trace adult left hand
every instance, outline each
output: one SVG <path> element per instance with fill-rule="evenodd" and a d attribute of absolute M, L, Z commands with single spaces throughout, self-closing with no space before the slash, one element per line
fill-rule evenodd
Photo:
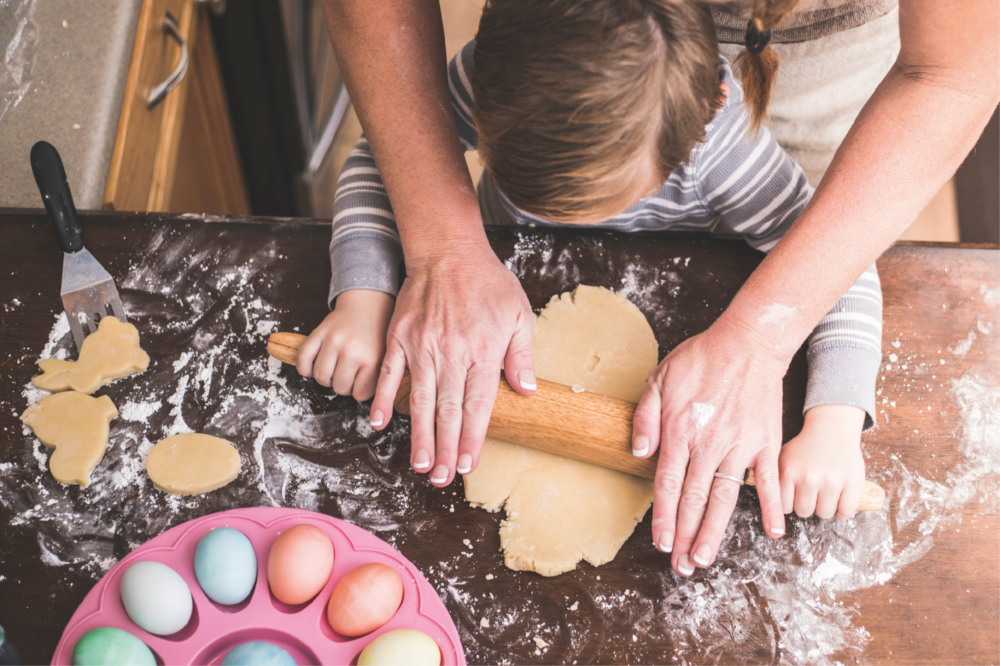
<path fill-rule="evenodd" d="M 719 321 L 706 331 L 683 342 L 663 360 L 648 381 L 647 388 L 635 411 L 632 453 L 645 459 L 660 451 L 655 480 L 652 530 L 654 543 L 662 552 L 672 553 L 673 569 L 684 577 L 693 573 L 695 566 L 707 567 L 714 563 L 724 534 L 734 509 L 746 468 L 753 468 L 766 533 L 774 539 L 784 535 L 784 519 L 778 475 L 778 459 L 781 448 L 782 382 L 788 363 L 751 334 Z M 717 478 L 716 471 L 731 478 Z"/>

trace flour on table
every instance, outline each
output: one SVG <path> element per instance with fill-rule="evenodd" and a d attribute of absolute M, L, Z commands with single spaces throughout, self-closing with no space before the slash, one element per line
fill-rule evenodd
<path fill-rule="evenodd" d="M 274 290 L 274 265 L 286 259 L 278 254 L 272 240 L 251 248 L 237 235 L 213 245 L 214 232 L 165 226 L 157 231 L 119 284 L 129 322 L 137 326 L 153 354 L 148 372 L 121 380 L 98 391 L 120 405 L 121 418 L 113 421 L 107 450 L 88 488 L 70 491 L 53 481 L 48 471 L 49 451 L 26 430 L 22 437 L 22 461 L 0 463 L 0 503 L 11 516 L 11 527 L 38 531 L 40 556 L 46 564 L 82 570 L 96 579 L 143 541 L 181 522 L 221 508 L 263 505 L 291 506 L 326 511 L 397 541 L 396 528 L 420 506 L 412 498 L 429 492 L 410 479 L 388 472 L 388 462 L 408 454 L 408 432 L 375 433 L 369 429 L 361 406 L 351 399 L 318 394 L 314 384 L 266 359 L 262 335 L 279 328 L 286 314 L 269 296 Z M 236 481 L 208 496 L 172 497 L 155 490 L 145 474 L 145 460 L 154 444 L 168 435 L 195 431 L 231 440 L 240 452 L 243 471 Z M 30 351 L 30 358 L 74 358 L 75 348 L 66 315 L 60 311 L 40 352 Z M 50 394 L 27 383 L 18 403 L 2 405 L 16 414 Z M 367 439 L 361 448 L 345 445 L 349 433 L 356 442 L 359 432 Z"/>

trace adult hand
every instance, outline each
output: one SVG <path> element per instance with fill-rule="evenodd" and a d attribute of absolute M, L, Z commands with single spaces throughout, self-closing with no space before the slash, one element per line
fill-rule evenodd
<path fill-rule="evenodd" d="M 442 487 L 452 482 L 455 471 L 464 475 L 476 468 L 496 394 L 502 361 L 508 381 L 514 390 L 527 396 L 536 389 L 531 340 L 534 319 L 529 303 L 516 277 L 502 264 L 488 247 L 466 251 L 451 247 L 447 255 L 426 262 L 407 264 L 407 276 L 398 295 L 387 338 L 387 347 L 369 419 L 376 430 L 384 428 L 392 414 L 394 400 L 405 369 L 409 366 L 411 377 L 410 403 L 412 436 L 411 465 L 416 472 L 431 472 L 430 483 Z"/>
<path fill-rule="evenodd" d="M 655 481 L 652 530 L 654 543 L 662 552 L 672 552 L 673 570 L 684 576 L 692 574 L 695 566 L 709 567 L 715 560 L 724 533 L 734 509 L 741 483 L 713 476 L 718 472 L 741 480 L 747 467 L 753 468 L 766 533 L 774 539 L 784 534 L 784 519 L 778 476 L 778 459 L 781 447 L 782 379 L 788 364 L 775 354 L 759 351 L 768 347 L 746 334 L 719 321 L 706 331 L 683 342 L 664 359 L 648 381 L 647 389 L 636 408 L 632 451 L 640 458 L 650 457 L 660 448 Z"/>

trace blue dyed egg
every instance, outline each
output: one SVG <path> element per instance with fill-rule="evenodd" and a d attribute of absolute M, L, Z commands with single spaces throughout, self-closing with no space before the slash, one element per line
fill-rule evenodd
<path fill-rule="evenodd" d="M 242 532 L 231 528 L 223 527 L 212 530 L 202 538 L 196 549 L 194 560 L 194 566 L 196 577 L 202 589 L 211 600 L 222 605 L 233 605 L 242 602 L 251 594 L 257 578 L 257 559 L 252 543 Z"/>
<path fill-rule="evenodd" d="M 296 666 L 296 662 L 289 652 L 268 642 L 256 641 L 242 644 L 229 651 L 221 663 L 225 666 Z"/>

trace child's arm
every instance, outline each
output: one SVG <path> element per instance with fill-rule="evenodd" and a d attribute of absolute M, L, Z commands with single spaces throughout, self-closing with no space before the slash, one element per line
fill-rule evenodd
<path fill-rule="evenodd" d="M 386 335 L 395 302 L 394 297 L 383 292 L 359 289 L 342 292 L 337 299 L 335 308 L 301 345 L 296 358 L 296 367 L 304 377 L 313 377 L 322 385 L 330 387 L 339 395 L 351 395 L 360 402 L 373 397 L 380 366 L 386 349 Z"/>
<path fill-rule="evenodd" d="M 813 330 L 808 348 L 809 377 L 804 408 L 806 419 L 802 432 L 784 446 L 779 459 L 783 512 L 846 519 L 856 510 L 865 473 L 860 450 L 860 432 L 875 425 L 875 382 L 881 358 L 882 300 L 877 270 L 872 264 Z M 741 232 L 750 245 L 767 253 L 775 245 L 807 206 L 814 192 L 799 166 L 778 146 L 765 127 L 756 136 L 748 133 L 739 90 L 730 85 L 730 97 L 716 119 L 715 137 L 737 136 L 737 140 L 706 145 L 697 162 L 706 204 L 721 215 L 728 227 Z M 796 316 L 796 304 L 776 303 L 761 318 L 760 323 L 780 330 Z"/>

